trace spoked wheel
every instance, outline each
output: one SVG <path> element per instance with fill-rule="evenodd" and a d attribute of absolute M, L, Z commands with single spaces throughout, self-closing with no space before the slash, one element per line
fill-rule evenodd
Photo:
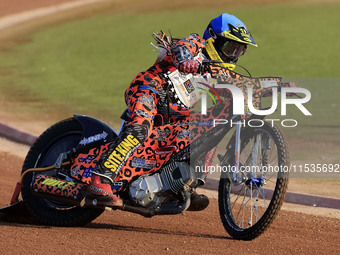
<path fill-rule="evenodd" d="M 69 151 L 77 146 L 81 138 L 82 132 L 82 126 L 76 119 L 71 118 L 60 122 L 47 129 L 37 140 L 28 153 L 23 166 L 22 173 L 30 168 L 36 168 L 49 166 L 53 165 L 61 153 Z M 103 211 L 102 209 L 86 208 L 81 208 L 47 199 L 34 196 L 30 188 L 31 183 L 36 174 L 34 172 L 27 175 L 23 181 L 22 194 L 23 199 L 27 207 L 34 217 L 44 224 L 60 226 L 68 226 L 83 225 L 90 222 L 100 215 Z M 56 176 L 62 179 L 68 179 L 67 175 L 60 173 L 55 170 L 50 170 L 42 173 L 51 176 Z"/>
<path fill-rule="evenodd" d="M 233 174 L 234 168 L 226 175 L 222 175 L 219 185 L 219 208 L 221 219 L 226 230 L 234 239 L 251 240 L 257 237 L 267 229 L 274 219 L 281 207 L 286 193 L 288 182 L 288 171 L 287 167 L 288 155 L 287 147 L 284 141 L 282 134 L 278 128 L 269 123 L 265 122 L 262 127 L 252 128 L 248 127 L 243 129 L 241 133 L 240 154 L 238 180 L 233 179 Z M 234 151 L 228 151 L 221 163 L 224 165 L 233 166 L 235 161 Z M 235 139 L 232 139 L 227 148 L 234 150 L 235 146 Z"/>

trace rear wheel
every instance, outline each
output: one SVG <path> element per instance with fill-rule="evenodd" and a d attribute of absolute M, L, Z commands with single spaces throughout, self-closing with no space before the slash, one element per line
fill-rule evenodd
<path fill-rule="evenodd" d="M 278 128 L 266 122 L 263 126 L 258 128 L 243 128 L 241 135 L 240 167 L 241 183 L 233 182 L 232 173 L 220 179 L 219 188 L 219 209 L 221 219 L 226 230 L 233 238 L 245 240 L 251 240 L 257 237 L 267 229 L 274 219 L 281 207 L 286 193 L 288 182 L 288 173 L 287 169 L 288 153 L 282 134 Z M 225 156 L 222 165 L 226 165 L 233 166 L 235 161 L 234 151 L 235 139 L 232 139 L 228 147 L 231 150 Z"/>
<path fill-rule="evenodd" d="M 27 155 L 23 166 L 22 173 L 31 168 L 36 168 L 49 166 L 54 164 L 56 160 L 61 153 L 66 152 L 77 146 L 81 138 L 82 130 L 81 124 L 74 118 L 69 118 L 54 125 L 45 131 L 37 140 L 31 148 Z M 83 225 L 90 222 L 99 216 L 103 211 L 102 209 L 84 208 L 76 207 L 51 200 L 34 196 L 31 191 L 30 185 L 36 174 L 37 173 L 30 173 L 25 178 L 23 182 L 22 195 L 24 201 L 27 207 L 34 217 L 44 224 L 60 226 L 68 226 Z M 42 173 L 51 176 L 58 176 L 58 178 L 64 178 L 55 171 L 57 170 L 51 170 Z"/>

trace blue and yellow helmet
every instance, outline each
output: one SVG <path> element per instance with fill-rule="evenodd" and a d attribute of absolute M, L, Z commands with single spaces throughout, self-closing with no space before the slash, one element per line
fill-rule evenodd
<path fill-rule="evenodd" d="M 241 56 L 245 53 L 247 49 L 247 45 L 252 45 L 258 47 L 254 40 L 244 23 L 236 17 L 230 14 L 224 13 L 210 22 L 206 30 L 205 30 L 203 38 L 206 40 L 206 50 L 209 56 L 213 60 L 220 61 L 222 66 L 227 68 L 233 70 L 238 59 Z"/>

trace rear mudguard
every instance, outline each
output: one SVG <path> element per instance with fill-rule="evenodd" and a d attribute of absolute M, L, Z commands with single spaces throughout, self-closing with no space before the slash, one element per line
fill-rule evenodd
<path fill-rule="evenodd" d="M 78 180 L 85 183 L 89 184 L 91 180 L 91 173 L 96 166 L 100 159 L 103 153 L 108 150 L 108 147 L 117 136 L 117 134 L 111 127 L 99 120 L 92 117 L 87 116 L 83 115 L 74 115 L 74 118 L 81 124 L 82 128 L 82 134 L 80 140 L 78 144 L 75 148 L 71 166 L 70 169 L 70 177 Z M 59 157 L 55 165 L 59 165 L 58 163 L 62 162 L 68 157 L 67 153 L 62 153 Z"/>
<path fill-rule="evenodd" d="M 113 140 L 113 139 L 117 137 L 117 133 L 109 126 L 105 123 L 95 118 L 89 116 L 83 115 L 74 115 L 74 118 L 78 121 L 79 121 L 83 128 L 83 131 L 81 139 L 79 144 L 77 148 L 78 149 L 93 142 L 100 141 L 100 140 L 104 142 Z"/>

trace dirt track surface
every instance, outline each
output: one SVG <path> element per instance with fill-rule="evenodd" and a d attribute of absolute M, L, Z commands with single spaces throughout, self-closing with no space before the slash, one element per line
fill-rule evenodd
<path fill-rule="evenodd" d="M 247 254 L 313 254 L 339 254 L 340 247 L 338 234 L 340 230 L 340 220 L 336 218 L 324 217 L 303 213 L 282 210 L 268 231 L 258 238 L 250 242 L 232 240 L 226 233 L 220 221 L 218 213 L 217 200 L 212 197 L 210 206 L 204 212 L 188 212 L 184 215 L 170 216 L 157 216 L 148 220 L 141 216 L 119 211 L 106 212 L 92 223 L 82 228 L 66 228 L 37 225 L 30 222 L 17 223 L 0 220 L 0 254 L 52 254 L 111 254 L 115 253 L 124 254 L 134 254 L 138 253 L 149 254 Z M 8 203 L 19 175 L 19 171 L 28 147 L 15 145 L 4 140 L 0 140 L 5 147 L 0 150 L 0 170 L 2 175 L 0 179 L 0 208 Z M 46 6 L 57 3 L 68 2 L 68 0 L 1 0 L 0 7 L 0 16 Z M 311 211 L 315 208 L 307 209 Z"/>
<path fill-rule="evenodd" d="M 338 254 L 340 250 L 340 243 L 336 241 L 340 230 L 340 218 L 335 218 L 318 216 L 310 214 L 281 210 L 278 216 L 268 230 L 261 237 L 249 242 L 232 240 L 225 231 L 219 217 L 216 196 L 212 195 L 210 206 L 202 212 L 187 212 L 183 215 L 169 216 L 156 216 L 150 219 L 127 212 L 117 211 L 106 211 L 98 218 L 89 225 L 79 228 L 69 228 L 45 226 L 36 224 L 31 221 L 6 221 L 0 218 L 0 254 L 44 254 L 48 253 L 59 254 L 109 254 L 118 252 L 122 254 L 133 254 L 143 252 L 143 254 L 219 254 L 224 253 L 251 254 L 268 254 L 273 252 L 277 254 L 309 254 L 313 253 L 328 254 Z M 9 201 L 15 186 L 24 157 L 15 156 L 11 150 L 10 152 L 0 152 L 0 163 L 2 175 L 0 181 L 0 207 L 5 206 Z M 19 146 L 18 151 L 22 156 L 28 146 Z"/>
<path fill-rule="evenodd" d="M 0 236 L 1 240 L 0 249 L 1 254 L 21 254 L 26 253 L 33 254 L 111 254 L 115 253 L 124 254 L 233 254 L 314 254 L 338 254 L 340 245 L 337 241 L 340 228 L 340 221 L 329 218 L 324 218 L 282 211 L 270 229 L 257 239 L 250 242 L 231 240 L 225 232 L 219 219 L 216 200 L 203 212 L 197 213 L 189 212 L 184 215 L 172 216 L 158 216 L 148 219 L 141 216 L 118 211 L 106 212 L 91 224 L 81 228 L 66 228 L 17 223 L 0 222 Z"/>

